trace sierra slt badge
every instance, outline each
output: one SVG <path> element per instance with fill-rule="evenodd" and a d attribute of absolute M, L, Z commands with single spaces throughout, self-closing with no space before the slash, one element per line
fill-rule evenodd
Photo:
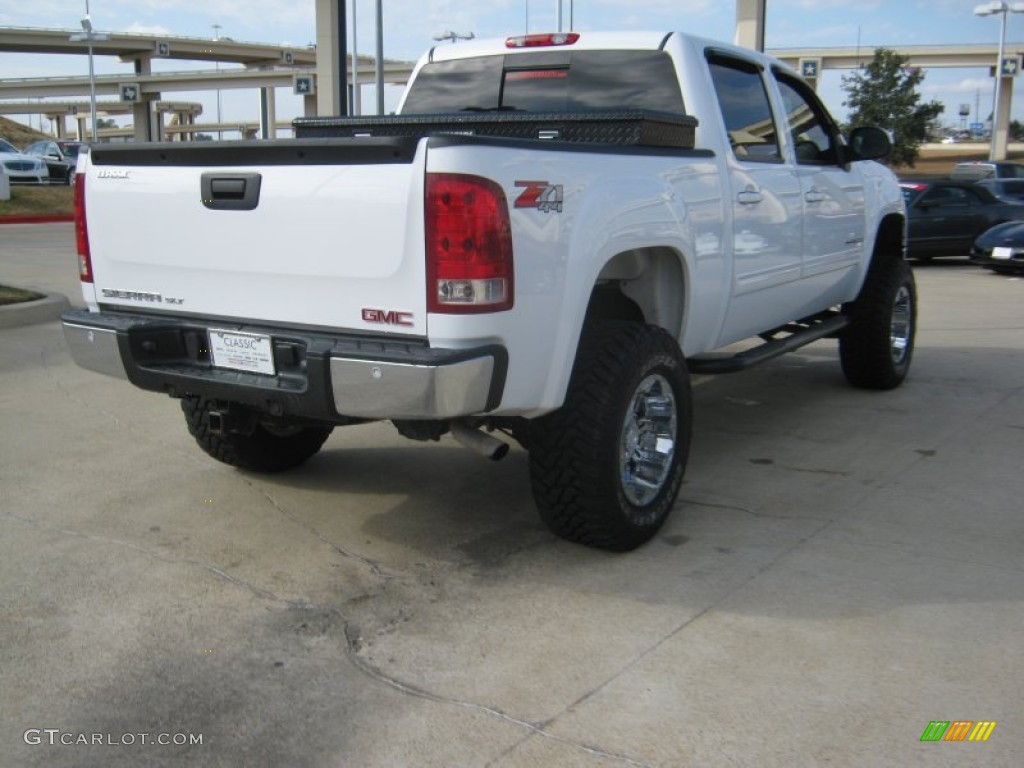
<path fill-rule="evenodd" d="M 180 298 L 166 297 L 159 293 L 102 288 L 101 291 L 103 298 L 145 302 L 154 303 L 163 303 L 175 305 L 180 305 L 184 303 L 184 299 Z"/>
<path fill-rule="evenodd" d="M 563 209 L 563 185 L 553 185 L 546 181 L 515 181 L 515 187 L 525 187 L 524 191 L 517 197 L 514 204 L 514 208 L 535 208 L 544 213 L 555 211 L 561 213 Z"/>

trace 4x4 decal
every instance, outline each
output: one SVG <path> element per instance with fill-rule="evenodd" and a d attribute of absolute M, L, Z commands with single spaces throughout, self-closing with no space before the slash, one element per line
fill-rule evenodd
<path fill-rule="evenodd" d="M 563 209 L 563 190 L 562 185 L 553 185 L 546 181 L 524 181 L 515 181 L 515 187 L 524 187 L 523 192 L 515 199 L 514 208 L 535 208 L 544 213 L 555 211 L 561 213 Z"/>

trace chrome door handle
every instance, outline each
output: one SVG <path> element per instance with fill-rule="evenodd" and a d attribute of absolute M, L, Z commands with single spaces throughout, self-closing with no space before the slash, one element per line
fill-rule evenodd
<path fill-rule="evenodd" d="M 763 199 L 763 195 L 758 191 L 752 188 L 745 189 L 737 194 L 737 202 L 743 205 L 750 205 L 760 203 Z"/>
<path fill-rule="evenodd" d="M 805 201 L 809 203 L 818 203 L 823 202 L 827 199 L 827 195 L 816 189 L 814 188 L 805 193 Z"/>

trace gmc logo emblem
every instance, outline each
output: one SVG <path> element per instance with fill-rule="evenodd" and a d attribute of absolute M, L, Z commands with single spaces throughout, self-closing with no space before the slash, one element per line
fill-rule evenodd
<path fill-rule="evenodd" d="M 409 312 L 403 312 L 391 310 L 386 311 L 374 308 L 362 308 L 362 318 L 364 322 L 377 324 L 407 326 L 413 326 L 413 314 Z"/>

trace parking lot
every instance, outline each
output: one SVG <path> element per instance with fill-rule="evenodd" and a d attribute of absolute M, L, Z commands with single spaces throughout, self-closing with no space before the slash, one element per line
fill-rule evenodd
<path fill-rule="evenodd" d="M 1024 344 L 1023 279 L 996 276 L 953 259 L 916 269 L 921 304 L 915 364 L 904 387 L 884 394 L 846 387 L 830 340 L 745 373 L 696 381 L 693 452 L 679 504 L 660 536 L 637 552 L 616 556 L 555 540 L 539 522 L 530 497 L 527 454 L 516 448 L 500 463 L 487 462 L 446 438 L 438 445 L 407 442 L 388 423 L 339 428 L 307 466 L 280 476 L 257 476 L 217 464 L 192 442 L 176 402 L 72 365 L 57 321 L 0 331 L 0 765 L 21 766 L 812 766 L 1018 766 L 1024 746 L 1024 514 Z M 71 224 L 0 226 L 0 282 L 63 292 L 79 305 Z M 921 742 L 930 721 L 997 721 L 988 742 Z"/>

